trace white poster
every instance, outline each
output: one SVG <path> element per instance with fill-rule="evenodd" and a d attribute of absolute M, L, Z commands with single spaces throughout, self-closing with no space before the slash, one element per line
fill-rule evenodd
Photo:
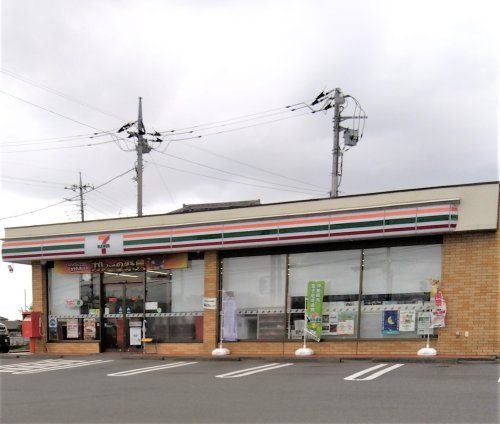
<path fill-rule="evenodd" d="M 141 327 L 130 327 L 130 345 L 133 346 L 140 346 L 142 342 L 141 340 L 142 336 L 142 331 Z"/>
<path fill-rule="evenodd" d="M 234 292 L 228 291 L 223 293 L 222 305 L 223 333 L 223 340 L 232 341 L 237 341 L 237 307 Z"/>
<path fill-rule="evenodd" d="M 215 310 L 217 305 L 216 298 L 208 297 L 204 297 L 203 302 L 203 307 L 204 309 Z"/>
<path fill-rule="evenodd" d="M 400 311 L 399 316 L 399 331 L 402 332 L 413 332 L 415 331 L 416 319 L 416 315 L 415 311 Z"/>
<path fill-rule="evenodd" d="M 67 327 L 67 338 L 70 339 L 77 339 L 79 338 L 78 325 L 78 319 L 67 319 L 66 323 Z"/>

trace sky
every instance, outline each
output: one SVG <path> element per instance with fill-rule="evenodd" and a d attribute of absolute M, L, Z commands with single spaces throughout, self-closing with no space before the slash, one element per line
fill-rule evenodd
<path fill-rule="evenodd" d="M 77 194 L 67 187 L 77 184 L 80 171 L 83 183 L 98 188 L 85 195 L 85 220 L 136 215 L 136 184 L 133 178 L 136 155 L 125 131 L 111 137 L 123 124 L 137 120 L 138 97 L 143 97 L 143 117 L 147 132 L 162 131 L 162 143 L 153 143 L 154 150 L 144 155 L 143 214 L 171 212 L 185 204 L 260 199 L 262 203 L 325 197 L 330 190 L 332 166 L 332 110 L 313 114 L 304 107 L 293 112 L 287 106 L 311 101 L 323 90 L 339 89 L 357 99 L 368 116 L 363 135 L 357 146 L 345 152 L 340 195 L 499 180 L 497 52 L 499 35 L 494 20 L 499 11 L 495 1 L 478 1 L 472 9 L 466 1 L 256 1 L 50 0 L 6 0 L 1 3 L 1 34 L 0 108 L 3 123 L 0 138 L 0 237 L 8 227 L 80 220 L 78 201 L 63 201 Z M 0 316 L 17 319 L 25 297 L 31 303 L 31 271 L 28 265 L 13 264 L 13 273 L 4 261 L 0 265 Z M 354 101 L 349 101 L 344 113 L 354 113 Z"/>

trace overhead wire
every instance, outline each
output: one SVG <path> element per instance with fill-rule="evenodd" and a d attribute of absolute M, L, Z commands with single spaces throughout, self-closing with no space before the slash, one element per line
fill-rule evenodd
<path fill-rule="evenodd" d="M 258 185 L 234 180 L 225 179 L 209 175 L 194 172 L 169 166 L 158 164 L 158 166 L 177 171 L 194 175 L 201 176 L 221 181 L 239 184 L 249 186 L 260 188 L 275 190 L 279 190 L 284 191 L 309 195 L 312 193 L 307 193 L 302 191 L 289 189 Z M 148 163 L 150 161 L 144 161 Z"/>
<path fill-rule="evenodd" d="M 19 214 L 13 215 L 6 217 L 0 218 L 0 222 L 1 221 L 35 213 L 64 203 L 73 201 L 79 197 L 79 195 L 75 195 L 75 196 L 47 206 L 30 211 Z M 87 191 L 87 193 L 93 191 L 102 187 L 106 185 L 136 169 L 132 168 L 128 170 L 93 188 Z"/>
<path fill-rule="evenodd" d="M 5 68 L 1 68 L 0 70 L 3 74 L 20 81 L 51 93 L 67 100 L 96 111 L 102 114 L 113 118 L 117 120 L 124 121 L 124 118 L 119 117 L 112 113 L 101 109 L 89 104 L 74 97 L 52 88 L 49 86 L 33 80 L 27 77 L 13 71 L 9 70 Z"/>
<path fill-rule="evenodd" d="M 167 156 L 189 163 L 219 172 L 226 174 L 231 175 L 264 183 L 268 184 L 272 184 L 277 186 L 301 190 L 305 190 L 311 193 L 323 193 L 323 191 L 312 189 L 307 189 L 302 187 L 292 186 L 287 184 L 283 184 L 245 175 L 225 170 L 188 159 L 175 155 L 163 152 L 157 152 L 163 155 Z"/>

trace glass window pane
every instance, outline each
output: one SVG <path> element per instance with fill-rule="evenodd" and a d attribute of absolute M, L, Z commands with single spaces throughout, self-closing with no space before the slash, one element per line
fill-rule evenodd
<path fill-rule="evenodd" d="M 419 337 L 416 324 L 420 315 L 428 308 L 432 279 L 441 279 L 441 245 L 423 245 L 421 246 L 407 246 L 373 249 L 365 249 L 364 254 L 363 295 L 361 314 L 360 336 L 364 338 L 406 338 Z"/>
<path fill-rule="evenodd" d="M 284 312 L 285 302 L 286 270 L 286 255 L 263 256 L 228 258 L 224 259 L 222 283 L 224 292 L 231 292 L 236 304 L 235 314 L 225 317 L 224 329 L 230 328 L 234 330 L 230 336 L 226 333 L 226 340 L 249 340 L 253 339 L 272 340 L 283 339 L 285 318 Z M 233 324 L 229 325 L 228 320 L 234 320 Z"/>
<path fill-rule="evenodd" d="M 304 300 L 308 282 L 317 280 L 325 281 L 325 288 L 323 300 L 323 331 L 322 338 L 351 338 L 356 337 L 359 292 L 361 251 L 357 250 L 314 252 L 289 255 L 289 312 L 288 337 L 292 339 L 303 337 L 304 317 Z"/>
<path fill-rule="evenodd" d="M 194 260 L 189 262 L 189 268 L 172 270 L 172 312 L 189 312 L 202 311 L 204 288 L 204 260 Z"/>

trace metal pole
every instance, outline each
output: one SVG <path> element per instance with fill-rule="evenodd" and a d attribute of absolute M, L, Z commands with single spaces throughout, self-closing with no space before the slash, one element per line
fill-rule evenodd
<path fill-rule="evenodd" d="M 142 130 L 143 126 L 142 119 L 142 99 L 140 96 L 139 98 L 138 121 L 137 125 L 138 129 L 137 154 L 138 161 L 137 159 L 137 216 L 142 216 L 142 188 L 143 166 L 143 161 L 142 157 L 143 153 L 143 139 Z"/>
<path fill-rule="evenodd" d="M 330 197 L 333 198 L 338 197 L 339 175 L 339 159 L 341 154 L 340 149 L 340 132 L 341 112 L 340 107 L 345 101 L 344 97 L 340 89 L 341 88 L 335 88 L 334 99 L 335 103 L 334 108 L 333 129 L 334 133 L 333 156 L 332 170 L 331 187 Z"/>
<path fill-rule="evenodd" d="M 84 213 L 83 194 L 83 190 L 82 181 L 81 172 L 79 172 L 79 183 L 80 201 L 80 207 L 81 217 L 81 221 L 84 222 Z"/>

